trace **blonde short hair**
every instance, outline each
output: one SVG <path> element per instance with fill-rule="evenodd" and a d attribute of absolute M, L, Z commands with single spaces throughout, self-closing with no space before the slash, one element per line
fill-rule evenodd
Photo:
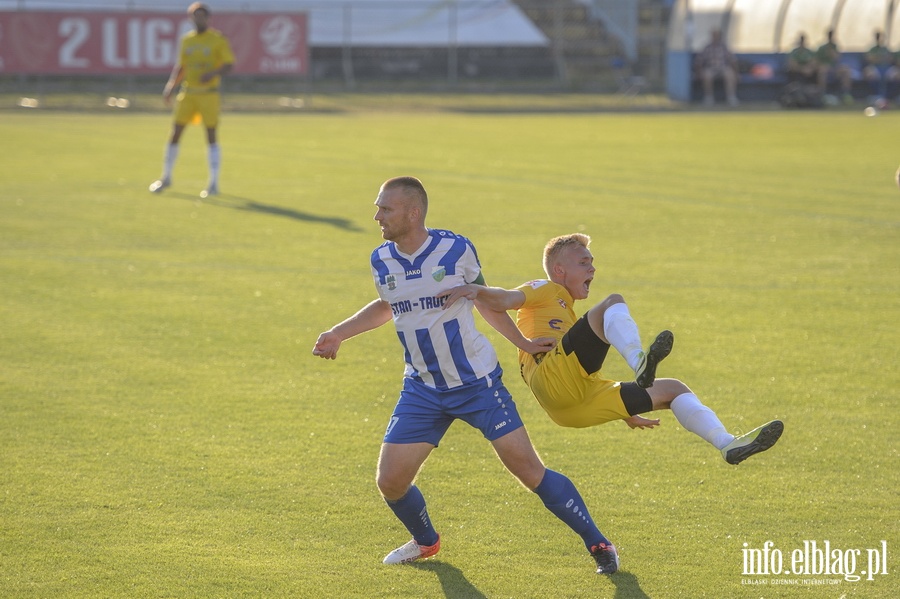
<path fill-rule="evenodd" d="M 198 10 L 203 10 L 207 15 L 211 15 L 211 11 L 208 5 L 202 2 L 194 2 L 187 8 L 187 14 L 192 15 Z"/>
<path fill-rule="evenodd" d="M 563 252 L 567 249 L 574 246 L 580 246 L 588 249 L 592 239 L 588 235 L 580 233 L 575 233 L 556 237 L 547 242 L 544 249 L 543 256 L 543 268 L 548 277 L 550 276 L 551 267 Z"/>

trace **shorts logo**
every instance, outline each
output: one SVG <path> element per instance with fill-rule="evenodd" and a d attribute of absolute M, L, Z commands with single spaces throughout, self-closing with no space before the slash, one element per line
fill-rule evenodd
<path fill-rule="evenodd" d="M 385 432 L 385 435 L 389 435 L 392 430 L 398 422 L 400 417 L 392 416 L 387 428 Z"/>
<path fill-rule="evenodd" d="M 438 282 L 442 281 L 446 274 L 446 268 L 443 266 L 432 267 L 432 276 L 435 281 Z"/>

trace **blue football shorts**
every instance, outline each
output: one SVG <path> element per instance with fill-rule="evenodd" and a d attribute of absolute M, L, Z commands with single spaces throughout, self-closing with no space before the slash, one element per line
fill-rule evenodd
<path fill-rule="evenodd" d="M 459 419 L 480 430 L 486 439 L 493 441 L 523 426 L 522 421 L 511 395 L 502 383 L 502 370 L 499 365 L 491 374 L 471 384 L 446 390 L 435 389 L 411 377 L 405 377 L 400 397 L 389 422 L 384 438 L 385 443 L 405 444 L 423 442 L 437 446 L 453 421 Z"/>

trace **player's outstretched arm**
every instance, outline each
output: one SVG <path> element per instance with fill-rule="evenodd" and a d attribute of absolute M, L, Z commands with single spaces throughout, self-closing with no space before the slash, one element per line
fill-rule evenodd
<path fill-rule="evenodd" d="M 312 353 L 325 359 L 335 359 L 341 344 L 344 340 L 376 328 L 390 321 L 392 317 L 390 305 L 384 301 L 379 299 L 372 301 L 352 316 L 319 335 Z"/>
<path fill-rule="evenodd" d="M 475 306 L 486 322 L 512 343 L 519 349 L 531 354 L 536 354 L 550 351 L 558 343 L 552 338 L 527 339 L 517 327 L 506 311 L 498 311 L 483 303 L 479 300 L 475 300 Z"/>
<path fill-rule="evenodd" d="M 556 346 L 556 339 L 549 338 L 528 339 L 521 333 L 507 313 L 508 310 L 518 309 L 525 302 L 525 294 L 518 290 L 511 290 L 495 287 L 489 287 L 484 284 L 483 276 L 480 275 L 476 282 L 458 286 L 449 290 L 444 296 L 443 309 L 446 309 L 462 298 L 473 301 L 479 312 L 486 321 L 519 349 L 531 354 L 544 353 Z"/>
<path fill-rule="evenodd" d="M 443 308 L 447 308 L 460 299 L 467 299 L 478 302 L 482 305 L 496 311 L 516 310 L 525 302 L 525 294 L 518 290 L 509 290 L 497 287 L 489 287 L 476 283 L 470 283 L 450 289 L 445 296 L 446 298 Z"/>

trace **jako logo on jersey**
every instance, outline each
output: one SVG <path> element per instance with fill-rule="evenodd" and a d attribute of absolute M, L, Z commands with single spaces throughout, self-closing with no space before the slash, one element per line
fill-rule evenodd
<path fill-rule="evenodd" d="M 560 319 L 551 319 L 548 323 L 548 324 L 552 329 L 557 330 L 561 330 L 561 327 L 559 326 L 563 321 Z"/>
<path fill-rule="evenodd" d="M 435 281 L 439 282 L 445 277 L 446 273 L 446 269 L 444 266 L 432 267 L 432 276 Z"/>
<path fill-rule="evenodd" d="M 396 279 L 395 275 L 390 274 L 392 275 L 387 275 L 385 280 L 387 285 L 387 288 L 392 291 L 396 289 L 397 285 L 396 284 Z"/>
<path fill-rule="evenodd" d="M 411 269 L 406 271 L 406 276 L 407 278 L 417 276 L 421 276 L 421 269 Z"/>

